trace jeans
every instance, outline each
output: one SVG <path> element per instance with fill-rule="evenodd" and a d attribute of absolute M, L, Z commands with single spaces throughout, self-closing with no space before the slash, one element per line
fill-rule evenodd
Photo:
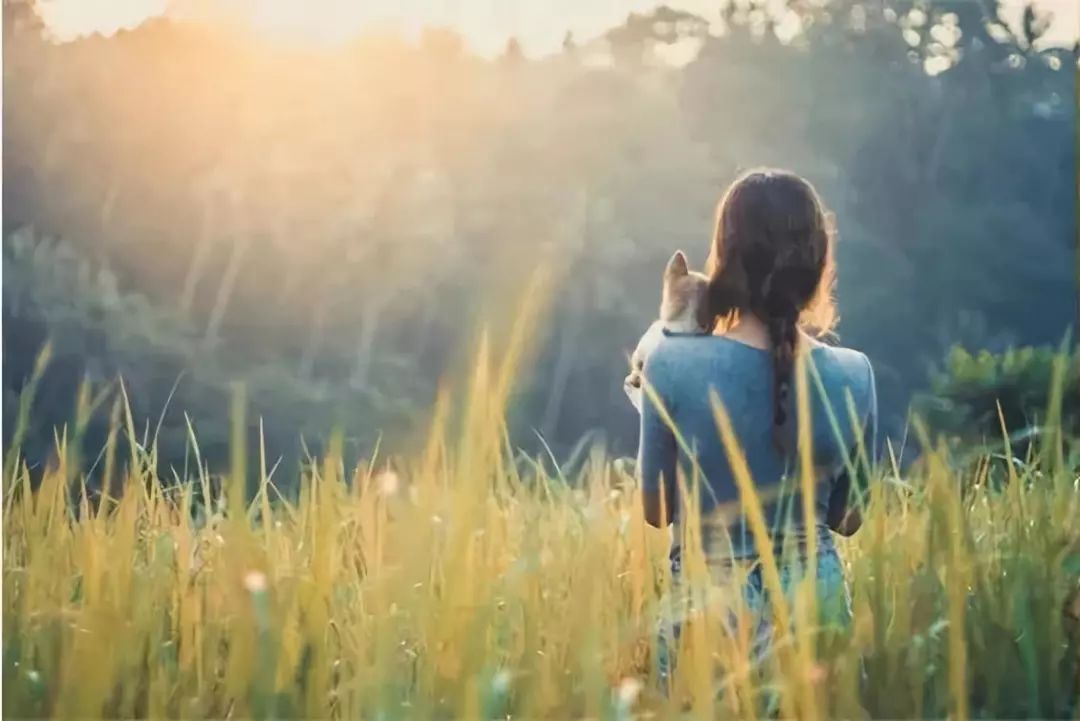
<path fill-rule="evenodd" d="M 842 630 L 848 627 L 852 619 L 851 600 L 841 561 L 835 549 L 830 545 L 819 552 L 816 571 L 818 622 L 821 627 Z M 761 564 L 755 561 L 750 568 L 741 589 L 742 598 L 755 624 L 752 645 L 752 660 L 756 665 L 768 654 L 773 632 L 769 593 L 763 580 Z M 663 606 L 657 637 L 657 666 L 658 678 L 663 689 L 668 691 L 676 660 L 676 650 L 682 626 L 687 614 L 697 603 L 690 597 L 672 605 L 670 597 Z M 794 587 L 802 577 L 805 563 L 804 559 L 793 559 L 789 561 L 778 560 L 781 586 L 790 606 Z M 729 618 L 732 629 L 737 621 L 735 610 L 731 608 Z M 676 587 L 680 585 L 679 569 L 675 568 L 674 578 Z"/>

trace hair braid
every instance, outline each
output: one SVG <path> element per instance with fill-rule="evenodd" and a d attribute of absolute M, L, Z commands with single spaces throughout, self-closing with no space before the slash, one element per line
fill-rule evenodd
<path fill-rule="evenodd" d="M 784 455 L 790 453 L 793 445 L 792 436 L 789 430 L 791 389 L 793 380 L 797 339 L 797 310 L 792 308 L 790 313 L 769 316 L 767 327 L 770 338 L 773 373 L 773 436 L 776 447 Z"/>

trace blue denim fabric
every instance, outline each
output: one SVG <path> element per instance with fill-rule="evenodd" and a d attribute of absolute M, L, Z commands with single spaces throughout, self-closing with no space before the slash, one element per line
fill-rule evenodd
<path fill-rule="evenodd" d="M 852 619 L 851 600 L 841 561 L 835 549 L 831 545 L 822 550 L 818 557 L 816 577 L 819 623 L 821 627 L 842 630 L 848 627 Z M 742 589 L 742 595 L 755 623 L 753 647 L 751 651 L 755 664 L 760 663 L 769 653 L 773 633 L 769 594 L 764 584 L 760 562 L 755 564 L 750 570 Z M 657 637 L 657 670 L 659 682 L 664 690 L 668 689 L 676 661 L 675 655 L 682 625 L 682 615 L 674 611 L 668 603 L 662 611 Z M 790 604 L 793 590 L 803 574 L 805 561 L 795 559 L 780 564 L 780 582 Z M 677 584 L 681 570 L 675 565 L 673 572 Z M 737 621 L 733 610 L 729 620 L 733 628 Z"/>

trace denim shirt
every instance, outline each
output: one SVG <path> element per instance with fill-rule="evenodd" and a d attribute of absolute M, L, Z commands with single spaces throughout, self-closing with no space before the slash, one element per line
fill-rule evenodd
<path fill-rule="evenodd" d="M 656 492 L 680 470 L 687 489 L 696 485 L 706 557 L 719 556 L 736 559 L 752 559 L 758 555 L 739 501 L 739 494 L 717 426 L 711 399 L 715 394 L 729 417 L 764 508 L 773 544 L 778 546 L 793 536 L 805 541 L 803 501 L 798 481 L 798 463 L 778 451 L 774 439 L 773 369 L 770 352 L 723 336 L 667 334 L 645 361 L 644 376 L 648 390 L 642 403 L 638 464 L 643 491 Z M 826 522 L 829 494 L 838 483 L 850 485 L 855 493 L 865 492 L 876 453 L 877 405 L 873 370 L 866 356 L 854 350 L 817 344 L 810 349 L 807 370 L 815 479 L 815 528 L 808 530 L 831 547 L 831 539 Z M 676 493 L 675 507 L 668 511 L 675 523 L 671 556 L 674 571 L 679 567 L 683 518 Z M 796 383 L 792 380 L 792 408 L 796 407 Z"/>

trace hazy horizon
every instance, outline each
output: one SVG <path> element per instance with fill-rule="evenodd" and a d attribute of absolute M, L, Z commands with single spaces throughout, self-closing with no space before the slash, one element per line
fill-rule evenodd
<path fill-rule="evenodd" d="M 486 56 L 499 52 L 510 37 L 517 38 L 526 54 L 541 55 L 558 49 L 568 31 L 579 39 L 591 39 L 623 21 L 630 12 L 646 12 L 663 4 L 696 13 L 709 20 L 716 18 L 723 3 L 713 0 L 673 0 L 665 4 L 651 0 L 553 0 L 544 4 L 482 2 L 478 0 L 446 0 L 436 3 L 419 0 L 382 0 L 361 4 L 339 0 L 320 0 L 318 13 L 310 10 L 316 3 L 297 3 L 286 0 L 111 0 L 90 5 L 83 0 L 42 0 L 38 8 L 53 37 L 62 42 L 98 32 L 106 35 L 135 27 L 151 17 L 163 15 L 206 22 L 234 24 L 276 38 L 304 43 L 329 44 L 346 41 L 376 27 L 409 34 L 423 27 L 445 26 L 459 31 L 473 50 Z M 1045 40 L 1051 45 L 1069 45 L 1080 36 L 1076 0 L 1035 0 L 1035 6 L 1053 17 Z M 1025 4 L 1024 0 L 1003 0 L 1007 23 L 1016 23 Z M 782 11 L 785 0 L 775 0 L 774 6 Z"/>

